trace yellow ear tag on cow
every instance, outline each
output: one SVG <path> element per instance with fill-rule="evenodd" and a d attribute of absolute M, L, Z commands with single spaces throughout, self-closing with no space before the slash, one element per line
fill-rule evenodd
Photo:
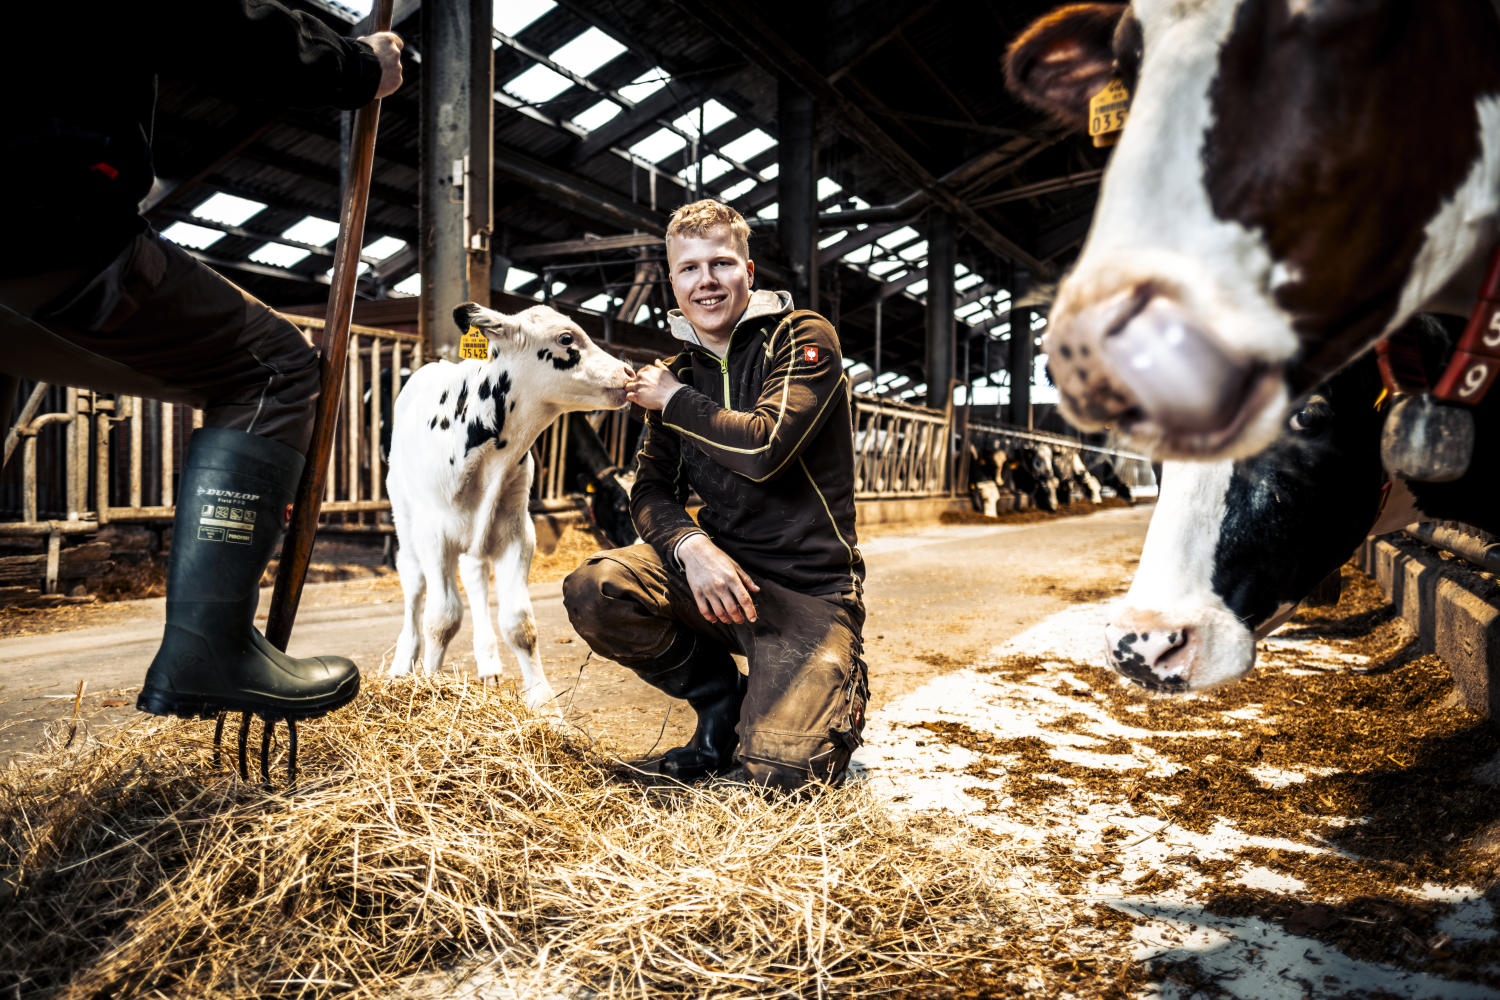
<path fill-rule="evenodd" d="M 1113 78 L 1089 100 L 1089 132 L 1095 147 L 1104 147 L 1116 144 L 1128 118 L 1131 96 L 1121 79 Z"/>
<path fill-rule="evenodd" d="M 479 360 L 489 360 L 489 344 L 487 339 L 477 326 L 471 326 L 460 338 L 460 356 L 462 360 L 474 359 Z"/>

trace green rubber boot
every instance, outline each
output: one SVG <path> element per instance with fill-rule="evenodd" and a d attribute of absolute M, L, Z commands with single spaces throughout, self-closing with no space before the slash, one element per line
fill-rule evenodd
<path fill-rule="evenodd" d="M 344 657 L 293 658 L 274 648 L 254 626 L 261 576 L 282 536 L 305 460 L 298 451 L 272 440 L 236 430 L 201 428 L 193 434 L 179 489 L 169 566 L 165 635 L 136 702 L 139 712 L 188 718 L 239 712 L 292 722 L 319 717 L 351 701 L 360 689 L 357 665 Z"/>

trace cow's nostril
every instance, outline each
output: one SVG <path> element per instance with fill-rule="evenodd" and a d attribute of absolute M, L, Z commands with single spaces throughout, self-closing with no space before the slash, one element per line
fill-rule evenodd
<path fill-rule="evenodd" d="M 1110 624 L 1106 628 L 1107 652 L 1110 665 L 1119 673 L 1131 680 L 1156 690 L 1176 690 L 1187 686 L 1191 659 L 1185 653 L 1192 637 L 1192 631 L 1189 627 L 1137 630 L 1125 625 Z"/>

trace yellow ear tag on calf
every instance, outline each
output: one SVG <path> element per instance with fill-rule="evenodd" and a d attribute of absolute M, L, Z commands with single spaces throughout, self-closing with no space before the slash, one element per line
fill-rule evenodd
<path fill-rule="evenodd" d="M 460 338 L 460 358 L 464 360 L 473 359 L 486 361 L 489 357 L 489 344 L 487 339 L 477 326 L 471 326 Z"/>
<path fill-rule="evenodd" d="M 1104 147 L 1116 144 L 1128 118 L 1131 96 L 1121 79 L 1113 78 L 1089 100 L 1089 133 L 1095 147 Z"/>

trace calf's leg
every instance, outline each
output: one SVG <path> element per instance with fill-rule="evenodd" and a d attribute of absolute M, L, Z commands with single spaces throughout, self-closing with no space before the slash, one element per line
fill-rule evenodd
<path fill-rule="evenodd" d="M 520 522 L 511 542 L 496 562 L 496 580 L 499 597 L 497 618 L 500 631 L 517 659 L 521 670 L 523 693 L 529 710 L 560 715 L 556 702 L 556 696 L 545 675 L 539 654 L 535 621 L 529 594 L 529 573 L 535 546 L 535 533 L 528 513 L 522 506 Z"/>
<path fill-rule="evenodd" d="M 478 676 L 483 679 L 500 674 L 502 669 L 498 649 L 498 640 L 488 613 L 491 565 L 489 561 L 467 554 L 460 554 L 458 563 L 464 586 L 468 594 L 471 613 L 474 621 L 474 648 Z"/>
<path fill-rule="evenodd" d="M 411 673 L 422 653 L 422 644 L 420 618 L 422 613 L 426 584 L 423 568 L 414 545 L 399 546 L 397 557 L 397 566 L 400 576 L 404 601 L 404 613 L 402 630 L 398 641 L 394 659 L 389 670 L 389 676 L 403 676 Z"/>
<path fill-rule="evenodd" d="M 448 646 L 456 635 L 462 622 L 462 606 L 456 584 L 457 554 L 445 548 L 439 553 L 432 554 L 431 561 L 424 559 L 423 568 L 429 584 L 435 586 L 436 593 L 426 603 L 423 619 L 424 670 L 428 673 L 435 673 L 441 670 Z"/>

